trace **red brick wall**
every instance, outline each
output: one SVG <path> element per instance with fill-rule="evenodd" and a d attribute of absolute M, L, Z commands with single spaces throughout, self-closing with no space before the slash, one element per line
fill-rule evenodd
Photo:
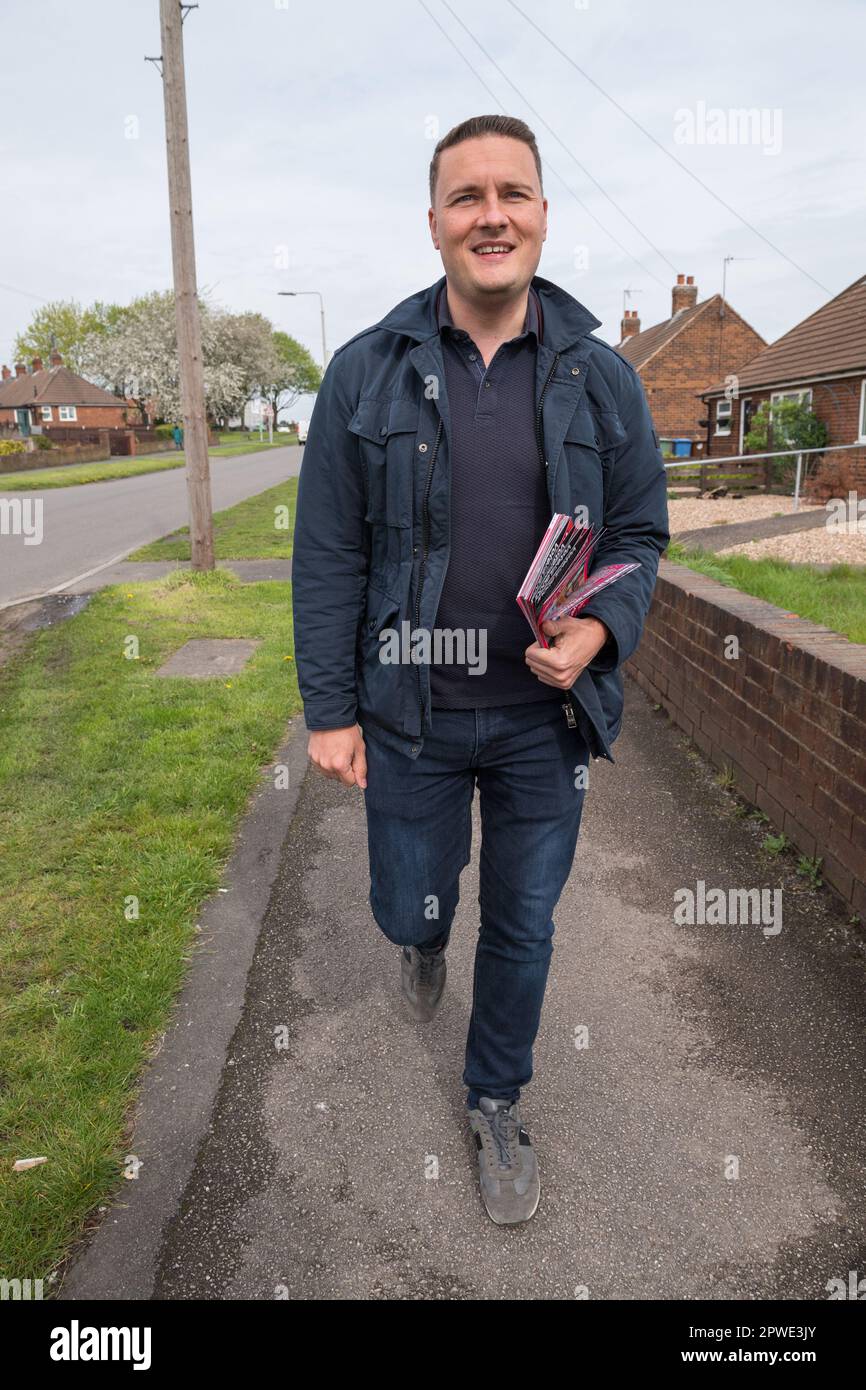
<path fill-rule="evenodd" d="M 866 647 L 851 643 L 821 627 L 664 560 L 640 648 L 625 668 L 718 768 L 731 767 L 742 796 L 762 809 L 804 855 L 823 857 L 822 877 L 866 919 Z M 726 638 L 737 637 L 740 651 L 735 660 L 725 656 Z"/>
<path fill-rule="evenodd" d="M 710 303 L 704 311 L 639 371 L 657 432 L 663 438 L 679 437 L 704 440 L 707 432 L 698 425 L 699 420 L 706 417 L 706 407 L 699 395 L 708 385 L 723 379 L 764 347 L 764 341 L 728 305 L 724 319 L 720 321 L 717 304 Z"/>

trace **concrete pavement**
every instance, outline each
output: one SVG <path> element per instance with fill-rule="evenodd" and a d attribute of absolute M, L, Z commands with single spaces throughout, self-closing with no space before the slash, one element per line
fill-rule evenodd
<path fill-rule="evenodd" d="M 686 547 L 713 553 L 731 546 L 742 544 L 755 540 L 767 539 L 813 529 L 827 524 L 828 514 L 825 508 L 811 508 L 773 517 L 765 517 L 743 522 L 708 527 L 677 533 L 673 538 L 677 543 Z M 780 499 L 780 506 L 786 505 L 787 499 Z"/>
<path fill-rule="evenodd" d="M 480 1204 L 460 1085 L 477 927 L 478 801 L 471 863 L 463 875 L 443 1010 L 430 1025 L 415 1025 L 403 1015 L 397 949 L 379 932 L 370 911 L 362 795 L 304 771 L 306 738 L 300 720 L 290 744 L 292 795 L 280 803 L 269 786 L 228 873 L 222 913 L 235 911 L 235 926 L 205 933 L 179 1013 L 147 1080 L 133 1150 L 144 1163 L 59 1291 L 61 1298 L 264 1299 L 823 1299 L 828 1279 L 866 1273 L 864 943 L 830 899 L 760 852 L 763 829 L 731 815 L 731 800 L 668 722 L 629 683 L 625 730 L 615 746 L 616 766 L 593 763 L 577 862 L 559 905 L 548 994 L 523 1114 L 539 1153 L 543 1195 L 535 1219 L 521 1227 L 496 1228 Z M 783 928 L 772 937 L 756 926 L 675 926 L 674 891 L 699 880 L 722 887 L 783 887 Z M 257 940 L 249 885 L 267 908 Z"/>

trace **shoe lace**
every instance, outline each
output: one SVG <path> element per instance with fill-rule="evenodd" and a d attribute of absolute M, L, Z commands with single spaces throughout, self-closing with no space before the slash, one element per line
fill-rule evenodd
<path fill-rule="evenodd" d="M 431 981 L 435 967 L 440 958 L 439 953 L 419 951 L 419 982 L 423 984 L 427 984 Z"/>
<path fill-rule="evenodd" d="M 511 1167 L 518 1162 L 517 1141 L 521 1124 L 513 1112 L 513 1105 L 499 1107 L 489 1118 L 489 1128 L 497 1148 L 500 1166 Z"/>

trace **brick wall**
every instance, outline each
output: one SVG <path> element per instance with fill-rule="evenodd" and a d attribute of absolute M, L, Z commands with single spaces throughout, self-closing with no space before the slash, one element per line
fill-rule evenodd
<path fill-rule="evenodd" d="M 707 432 L 697 422 L 706 416 L 706 407 L 699 394 L 710 385 L 723 379 L 764 348 L 764 340 L 728 305 L 723 320 L 718 313 L 719 299 L 707 301 L 707 308 L 665 347 L 649 360 L 639 373 L 644 386 L 657 433 L 664 438 L 678 437 L 704 440 Z"/>
<path fill-rule="evenodd" d="M 16 472 L 55 467 L 70 464 L 105 460 L 107 457 L 105 449 L 97 445 L 85 445 L 66 449 L 36 450 L 14 455 L 0 455 L 0 473 Z"/>
<path fill-rule="evenodd" d="M 742 796 L 762 809 L 804 855 L 823 857 L 823 878 L 866 920 L 866 647 L 851 643 L 824 628 L 664 560 L 640 648 L 625 669 L 718 768 L 731 767 Z M 728 639 L 736 637 L 740 653 L 734 660 L 724 654 Z"/>
<path fill-rule="evenodd" d="M 108 461 L 112 458 L 130 456 L 122 454 L 112 455 L 107 444 L 64 445 L 48 450 L 36 450 L 14 455 L 0 455 L 0 473 L 55 467 L 95 461 Z M 134 456 L 140 459 L 155 454 L 176 451 L 173 440 L 154 439 L 141 444 L 135 449 Z M 218 437 L 212 434 L 208 436 L 210 445 L 218 444 Z"/>

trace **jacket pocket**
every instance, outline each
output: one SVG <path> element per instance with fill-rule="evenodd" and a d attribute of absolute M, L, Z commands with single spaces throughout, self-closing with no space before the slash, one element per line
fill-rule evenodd
<path fill-rule="evenodd" d="M 386 727 L 402 733 L 400 725 L 401 697 L 403 674 L 401 663 L 382 659 L 389 651 L 389 644 L 380 640 L 380 634 L 391 627 L 396 631 L 398 642 L 400 637 L 400 602 L 383 590 L 369 584 L 359 639 L 359 658 L 357 674 L 358 707 L 372 714 Z"/>
<path fill-rule="evenodd" d="M 366 491 L 366 522 L 373 524 L 410 528 L 412 521 L 414 445 L 419 425 L 420 404 L 416 401 L 367 398 L 360 400 L 356 411 L 348 425 L 349 430 L 357 435 Z"/>
<path fill-rule="evenodd" d="M 399 601 L 374 584 L 367 585 L 362 634 L 364 641 L 373 640 L 378 647 L 378 635 L 384 628 L 392 626 L 399 615 L 400 605 Z"/>
<path fill-rule="evenodd" d="M 579 406 L 565 432 L 564 443 L 571 493 L 571 513 L 578 505 L 586 508 L 588 521 L 597 527 L 603 525 L 612 472 L 614 451 L 626 440 L 626 434 L 617 412 L 607 411 L 592 412 Z"/>

